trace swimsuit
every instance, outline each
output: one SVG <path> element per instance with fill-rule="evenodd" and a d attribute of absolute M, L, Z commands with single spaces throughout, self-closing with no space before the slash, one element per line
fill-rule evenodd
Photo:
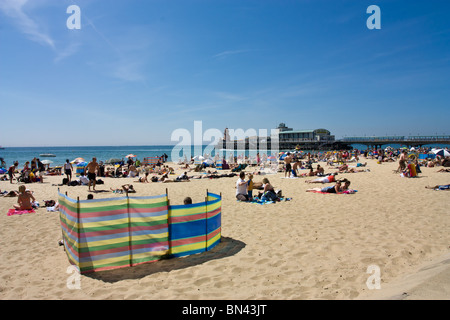
<path fill-rule="evenodd" d="M 88 171 L 88 175 L 87 175 L 89 180 L 91 181 L 96 179 L 96 174 L 94 173 L 89 173 Z"/>
<path fill-rule="evenodd" d="M 335 186 L 329 186 L 324 188 L 323 189 L 322 187 L 321 192 L 332 193 L 336 193 Z"/>

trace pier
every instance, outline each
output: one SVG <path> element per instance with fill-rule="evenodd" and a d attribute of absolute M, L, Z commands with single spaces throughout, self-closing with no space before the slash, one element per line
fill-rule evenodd
<path fill-rule="evenodd" d="M 443 135 L 439 136 L 383 136 L 361 137 L 346 137 L 339 140 L 344 143 L 353 144 L 360 144 L 365 145 L 370 148 L 381 148 L 382 145 L 394 144 L 398 144 L 406 146 L 409 148 L 412 147 L 420 147 L 424 145 L 437 144 L 450 144 L 450 135 Z"/>

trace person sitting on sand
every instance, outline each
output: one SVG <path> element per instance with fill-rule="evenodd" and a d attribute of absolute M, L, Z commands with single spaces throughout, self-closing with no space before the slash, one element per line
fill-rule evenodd
<path fill-rule="evenodd" d="M 323 177 L 318 178 L 314 180 L 306 180 L 305 183 L 328 183 L 333 182 L 335 181 L 335 177 L 337 174 L 338 173 L 333 173 L 333 174 Z"/>
<path fill-rule="evenodd" d="M 192 204 L 192 199 L 190 197 L 186 197 L 184 200 L 184 205 L 187 205 Z"/>
<path fill-rule="evenodd" d="M 336 181 L 335 185 L 322 188 L 317 188 L 307 189 L 306 192 L 316 192 L 333 193 L 337 193 L 341 192 L 341 181 L 339 180 L 337 181 Z"/>
<path fill-rule="evenodd" d="M 264 178 L 262 181 L 264 190 L 262 195 L 261 196 L 261 200 L 266 201 L 277 201 L 278 199 L 278 198 L 273 187 L 267 178 Z"/>
<path fill-rule="evenodd" d="M 325 168 L 321 167 L 318 163 L 316 171 L 313 173 L 318 176 L 320 175 L 324 175 L 324 169 Z"/>
<path fill-rule="evenodd" d="M 244 180 L 245 178 L 245 172 L 241 171 L 239 175 L 239 178 L 236 183 L 236 196 L 237 200 L 244 201 L 249 201 L 248 193 L 247 188 L 248 182 Z"/>
<path fill-rule="evenodd" d="M 15 210 L 31 210 L 32 208 L 32 204 L 35 200 L 35 199 L 31 192 L 26 190 L 26 186 L 22 185 L 20 187 L 19 185 L 18 205 L 14 205 Z"/>

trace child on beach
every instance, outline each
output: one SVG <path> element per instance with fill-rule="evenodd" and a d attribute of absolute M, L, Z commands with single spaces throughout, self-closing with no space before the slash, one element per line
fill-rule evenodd
<path fill-rule="evenodd" d="M 250 174 L 248 174 L 249 180 L 247 182 L 247 189 L 248 197 L 249 199 L 253 199 L 253 193 L 252 195 L 253 187 L 253 183 L 252 178 L 253 180 L 253 174 L 248 173 Z"/>
<path fill-rule="evenodd" d="M 35 200 L 35 199 L 31 192 L 27 191 L 25 186 L 21 185 L 20 187 L 19 185 L 18 205 L 14 205 L 15 210 L 31 210 L 32 208 L 32 204 Z"/>
<path fill-rule="evenodd" d="M 15 179 L 15 171 L 18 165 L 18 162 L 14 162 L 14 165 L 10 167 L 9 166 L 8 173 L 11 185 L 12 183 L 14 177 Z"/>

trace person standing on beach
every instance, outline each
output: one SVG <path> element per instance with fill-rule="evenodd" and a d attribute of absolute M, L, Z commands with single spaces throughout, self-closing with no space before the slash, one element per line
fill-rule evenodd
<path fill-rule="evenodd" d="M 290 176 L 292 167 L 291 166 L 292 156 L 291 158 L 289 151 L 284 159 L 285 165 L 285 177 L 288 176 Z"/>
<path fill-rule="evenodd" d="M 37 164 L 39 172 L 40 183 L 43 183 L 43 177 L 45 169 L 45 167 L 43 163 L 41 162 L 39 158 L 35 159 L 37 160 Z"/>
<path fill-rule="evenodd" d="M 14 162 L 13 166 L 10 166 L 8 170 L 9 180 L 10 178 L 10 180 L 11 185 L 14 177 L 15 179 L 15 172 L 17 165 L 18 167 L 18 162 Z"/>
<path fill-rule="evenodd" d="M 69 184 L 71 182 L 73 167 L 71 163 L 70 164 L 69 159 L 66 159 L 66 163 L 64 165 L 64 171 L 67 177 L 68 183 Z"/>
<path fill-rule="evenodd" d="M 399 166 L 398 170 L 401 171 L 403 171 L 406 167 L 406 159 L 407 151 L 405 150 L 403 150 L 399 158 Z"/>
<path fill-rule="evenodd" d="M 87 174 L 89 180 L 88 187 L 89 187 L 89 191 L 91 191 L 91 182 L 93 186 L 93 191 L 95 191 L 96 179 L 96 173 L 97 173 L 99 169 L 99 165 L 96 161 L 96 159 L 97 158 L 93 157 L 91 162 L 86 166 Z"/>

